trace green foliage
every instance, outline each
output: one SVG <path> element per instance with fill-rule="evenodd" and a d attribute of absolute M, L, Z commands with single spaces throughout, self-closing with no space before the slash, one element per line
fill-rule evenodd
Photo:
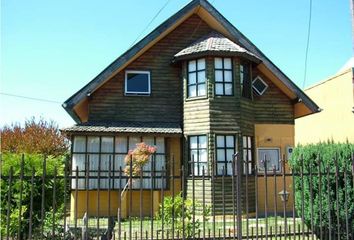
<path fill-rule="evenodd" d="M 321 228 L 324 234 L 328 234 L 329 228 L 335 236 L 338 232 L 342 233 L 340 238 L 345 240 L 346 222 L 348 216 L 349 233 L 353 235 L 354 225 L 354 195 L 353 176 L 351 170 L 352 165 L 351 156 L 354 151 L 354 144 L 347 143 L 343 144 L 328 142 L 314 145 L 300 146 L 294 149 L 290 163 L 292 170 L 296 173 L 304 172 L 304 177 L 298 176 L 294 180 L 295 192 L 295 202 L 297 213 L 302 213 L 302 200 L 304 211 L 304 219 L 307 226 L 311 228 L 311 205 L 313 210 L 313 227 L 315 232 L 319 233 Z M 339 174 L 336 181 L 336 173 L 337 169 Z M 336 192 L 336 184 L 338 184 L 338 188 Z M 345 203 L 348 207 L 346 212 Z M 319 169 L 322 174 L 319 176 Z M 311 192 L 311 185 L 312 187 L 312 195 Z M 347 173 L 345 177 L 344 172 Z M 339 219 L 339 226 L 337 222 Z"/>
<path fill-rule="evenodd" d="M 6 233 L 7 208 L 9 204 L 10 214 L 9 229 L 10 235 L 17 234 L 19 227 L 18 219 L 20 206 L 19 205 L 21 196 L 21 184 L 20 177 L 22 156 L 19 154 L 14 154 L 6 153 L 1 156 L 2 158 L 1 164 L 2 168 L 1 189 L 1 208 L 0 215 L 1 217 L 0 232 L 3 237 Z M 42 190 L 43 161 L 44 157 L 38 154 L 32 154 L 24 156 L 24 179 L 22 182 L 22 209 L 21 214 L 22 218 L 20 231 L 21 235 L 28 234 L 30 210 L 31 189 L 33 186 L 33 200 L 32 225 L 33 233 L 40 231 L 41 216 Z M 58 209 L 62 208 L 64 200 L 63 198 L 64 192 L 64 179 L 59 177 L 64 175 L 64 168 L 65 157 L 46 157 L 46 176 L 44 183 L 44 213 L 51 215 L 53 200 L 53 194 L 54 180 L 53 176 L 56 168 L 57 169 L 56 188 L 56 197 L 55 201 L 57 210 Z M 10 201 L 8 204 L 8 194 L 10 193 L 9 176 L 11 166 L 13 170 L 13 175 L 11 185 L 11 196 Z M 31 181 L 32 169 L 34 169 L 34 182 L 32 185 Z M 50 218 L 45 216 L 44 225 L 46 225 Z M 62 214 L 64 213 L 59 211 L 57 212 Z"/>
<path fill-rule="evenodd" d="M 208 217 L 210 216 L 210 206 L 205 206 L 205 210 L 198 215 L 198 209 L 202 209 L 202 205 L 194 200 L 194 207 L 192 199 L 183 199 L 180 193 L 174 197 L 170 196 L 164 198 L 163 207 L 161 203 L 158 214 L 158 218 L 162 220 L 163 219 L 167 227 L 172 228 L 172 223 L 174 223 L 175 232 L 181 235 L 183 234 L 183 225 L 185 232 L 184 230 L 185 237 L 189 238 L 194 236 L 198 235 L 198 230 L 200 229 L 201 221 L 208 221 Z M 195 220 L 193 223 L 193 216 L 195 216 Z"/>

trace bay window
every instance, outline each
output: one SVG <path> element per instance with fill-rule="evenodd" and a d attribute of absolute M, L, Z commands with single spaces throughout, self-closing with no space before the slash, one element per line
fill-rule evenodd
<path fill-rule="evenodd" d="M 216 58 L 214 59 L 215 79 L 215 95 L 233 95 L 233 88 L 232 63 L 232 59 L 230 58 Z"/>
<path fill-rule="evenodd" d="M 217 135 L 216 138 L 216 153 L 217 175 L 232 175 L 233 171 L 232 167 L 233 157 L 233 153 L 234 155 L 236 151 L 235 148 L 235 136 L 231 135 Z"/>
<path fill-rule="evenodd" d="M 206 94 L 206 62 L 204 58 L 196 60 L 192 60 L 188 62 L 188 68 L 187 95 L 188 97 L 192 97 L 205 96 Z"/>

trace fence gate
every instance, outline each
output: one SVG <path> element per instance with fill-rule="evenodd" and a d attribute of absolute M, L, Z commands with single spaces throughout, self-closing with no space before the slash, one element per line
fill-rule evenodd
<path fill-rule="evenodd" d="M 309 164 L 300 159 L 300 167 L 288 168 L 286 163 L 282 162 L 281 167 L 271 166 L 265 157 L 261 166 L 250 168 L 236 154 L 233 161 L 227 164 L 231 169 L 212 167 L 211 171 L 206 171 L 205 166 L 197 170 L 192 161 L 192 170 L 187 168 L 175 169 L 173 156 L 167 157 L 167 165 L 156 167 L 158 155 L 153 157 L 149 166 L 136 172 L 131 164 L 130 168 L 117 168 L 111 156 L 106 156 L 107 162 L 101 162 L 101 157 L 97 158 L 97 171 L 92 171 L 92 158 L 84 155 L 86 164 L 81 168 L 72 169 L 68 159 L 64 167 L 54 167 L 50 159 L 43 159 L 43 166 L 36 168 L 24 164 L 27 156 L 23 156 L 18 172 L 13 166 L 1 176 L 1 239 L 167 239 L 348 239 L 354 239 L 354 156 L 347 160 L 350 164 L 331 166 L 326 166 L 318 155 L 317 162 Z"/>

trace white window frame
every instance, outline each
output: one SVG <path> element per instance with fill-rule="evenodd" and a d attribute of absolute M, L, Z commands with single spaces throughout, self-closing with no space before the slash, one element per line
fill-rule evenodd
<path fill-rule="evenodd" d="M 150 71 L 144 71 L 130 70 L 126 70 L 125 73 L 125 94 L 128 95 L 150 95 L 151 93 L 151 82 Z M 127 88 L 128 88 L 127 83 L 127 77 L 129 73 L 143 74 L 147 74 L 148 76 L 148 92 L 142 92 L 128 91 Z"/>
<path fill-rule="evenodd" d="M 282 172 L 282 165 L 281 152 L 281 148 L 279 147 L 261 147 L 257 148 L 257 156 L 258 172 L 261 173 L 265 173 L 266 169 L 262 170 L 260 170 L 259 165 L 259 164 L 261 160 L 259 154 L 259 150 L 277 150 L 278 152 L 279 168 L 279 170 L 276 170 L 276 173 L 278 173 Z M 273 170 L 268 170 L 267 173 L 273 173 Z"/>
<path fill-rule="evenodd" d="M 263 95 L 264 93 L 268 88 L 269 87 L 267 83 L 259 76 L 257 76 L 252 82 L 252 87 L 259 95 Z M 254 83 L 258 80 L 259 80 L 266 86 L 265 88 L 261 93 L 254 85 Z"/>

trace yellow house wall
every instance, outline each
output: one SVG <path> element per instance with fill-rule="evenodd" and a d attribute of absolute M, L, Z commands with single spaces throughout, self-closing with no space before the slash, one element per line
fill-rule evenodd
<path fill-rule="evenodd" d="M 85 190 L 76 191 L 71 191 L 70 212 L 71 219 L 77 218 L 82 218 L 87 211 L 88 216 L 117 216 L 120 198 L 118 190 L 110 190 L 110 209 L 109 206 L 109 195 L 107 190 L 100 190 L 99 195 L 99 209 L 97 208 L 98 202 L 98 191 L 96 190 L 85 191 Z M 151 202 L 151 190 L 143 190 L 142 197 L 139 190 L 134 190 L 130 193 L 128 190 L 122 200 L 121 207 L 121 216 L 124 218 L 128 216 L 131 210 L 131 216 L 140 217 L 140 211 L 142 211 L 143 216 L 151 216 L 151 206 L 153 206 L 154 215 L 157 212 L 162 198 L 162 192 L 157 190 L 153 190 L 153 202 Z M 171 160 L 170 165 L 170 175 L 172 172 L 172 161 L 174 164 L 174 176 L 178 176 L 180 175 L 179 171 L 181 167 L 181 151 L 180 138 L 176 137 L 168 138 L 167 143 L 167 152 L 170 159 L 174 158 L 174 161 Z M 172 188 L 177 195 L 181 190 L 181 180 L 177 177 L 173 183 L 172 178 L 169 179 L 169 189 L 163 191 L 164 196 L 168 196 L 172 194 Z M 142 198 L 142 208 L 139 206 Z M 132 202 L 132 206 L 130 210 L 130 202 Z M 77 205 L 77 210 L 75 213 L 75 208 Z M 87 196 L 89 200 L 87 204 Z M 132 201 L 130 201 L 130 197 L 132 197 Z"/>
<path fill-rule="evenodd" d="M 276 177 L 269 175 L 267 178 L 267 184 L 268 190 L 266 195 L 266 179 L 262 176 L 258 176 L 258 187 L 257 191 L 258 195 L 258 205 L 259 213 L 261 214 L 265 212 L 265 206 L 267 203 L 267 211 L 269 215 L 273 213 L 276 208 L 278 213 L 283 212 L 283 203 L 278 195 L 278 193 L 284 189 L 284 182 L 285 184 L 285 189 L 290 193 L 289 200 L 286 204 L 286 211 L 288 212 L 292 211 L 293 200 L 292 187 L 292 177 L 285 177 L 285 182 L 280 172 Z M 255 124 L 255 142 L 256 148 L 263 147 L 271 147 L 280 148 L 281 158 L 285 158 L 283 157 L 286 156 L 286 148 L 289 146 L 294 146 L 294 125 L 284 124 Z M 289 168 L 286 162 L 285 168 L 287 173 L 290 172 Z M 276 198 L 274 196 L 276 192 Z"/>
<path fill-rule="evenodd" d="M 336 142 L 344 142 L 348 141 L 354 143 L 354 116 L 352 109 L 354 106 L 354 95 L 353 72 L 352 68 L 345 71 L 325 81 L 305 90 L 305 92 L 323 110 L 319 113 L 300 118 L 295 121 L 295 136 L 296 144 L 304 144 L 315 143 L 332 139 Z"/>

